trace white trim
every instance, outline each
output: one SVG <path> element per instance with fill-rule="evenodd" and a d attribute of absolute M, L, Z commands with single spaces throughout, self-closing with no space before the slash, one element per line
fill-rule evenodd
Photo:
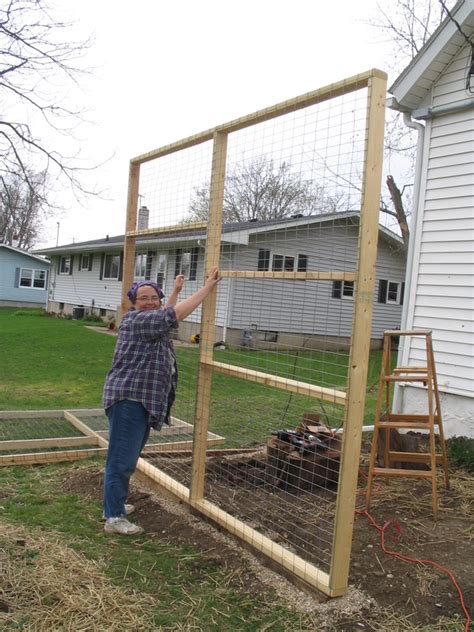
<path fill-rule="evenodd" d="M 464 38 L 459 32 L 455 23 L 447 16 L 442 23 L 431 36 L 417 55 L 389 88 L 388 92 L 393 94 L 399 105 L 393 108 L 403 110 L 403 102 L 406 98 L 413 97 L 413 92 L 417 89 L 418 106 L 428 93 L 431 86 L 442 73 L 459 51 L 466 43 Z M 472 27 L 469 23 L 474 13 L 474 0 L 460 0 L 450 13 L 461 26 L 468 37 L 472 31 Z M 430 85 L 427 89 L 420 88 L 420 81 L 425 73 L 431 75 L 427 79 Z M 450 45 L 453 53 L 447 53 L 447 49 Z"/>
<path fill-rule="evenodd" d="M 25 256 L 30 257 L 50 267 L 51 263 L 51 262 L 43 257 L 44 256 L 35 255 L 27 251 L 5 244 L 0 244 L 0 248 L 5 248 L 14 252 Z"/>

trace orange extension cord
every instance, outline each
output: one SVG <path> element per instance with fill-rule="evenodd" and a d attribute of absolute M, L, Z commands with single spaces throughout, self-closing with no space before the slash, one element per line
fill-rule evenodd
<path fill-rule="evenodd" d="M 471 618 L 464 601 L 463 593 L 454 576 L 450 570 L 431 560 L 420 559 L 407 556 L 387 548 L 385 542 L 385 535 L 388 528 L 392 525 L 397 530 L 397 540 L 400 535 L 400 524 L 391 520 L 387 520 L 383 526 L 379 525 L 367 510 L 355 510 L 356 514 L 366 517 L 369 521 L 380 533 L 380 542 L 381 548 L 385 554 L 392 556 L 403 561 L 424 565 L 428 565 L 447 575 L 451 580 L 457 590 L 460 600 L 462 609 L 466 619 L 465 632 L 469 632 Z"/>

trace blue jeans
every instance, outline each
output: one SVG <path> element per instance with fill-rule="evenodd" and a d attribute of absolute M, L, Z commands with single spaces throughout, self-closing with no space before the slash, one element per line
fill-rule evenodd
<path fill-rule="evenodd" d="M 135 470 L 138 459 L 150 433 L 150 428 L 148 424 L 148 413 L 141 403 L 129 400 L 121 400 L 105 410 L 109 421 L 109 441 L 104 480 L 104 514 L 106 518 L 125 516 L 125 502 L 128 494 L 130 477 Z"/>

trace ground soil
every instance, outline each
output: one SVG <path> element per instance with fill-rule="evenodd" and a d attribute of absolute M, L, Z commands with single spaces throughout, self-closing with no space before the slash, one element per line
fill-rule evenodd
<path fill-rule="evenodd" d="M 464 630 L 464 617 L 457 588 L 448 574 L 440 570 L 439 565 L 451 572 L 461 590 L 465 605 L 472 611 L 474 603 L 474 481 L 472 476 L 461 470 L 452 470 L 450 491 L 439 487 L 439 516 L 435 523 L 431 513 L 431 486 L 426 480 L 398 478 L 388 486 L 377 482 L 370 512 L 374 520 L 381 526 L 386 525 L 385 547 L 405 556 L 436 563 L 438 570 L 429 564 L 414 564 L 384 553 L 380 544 L 380 533 L 365 514 L 356 514 L 350 576 L 351 590 L 345 600 L 332 600 L 326 616 L 319 616 L 316 629 L 431 630 Z M 321 596 L 296 596 L 285 580 L 272 573 L 262 581 L 263 566 L 244 564 L 241 548 L 213 527 L 190 515 L 183 505 L 160 494 L 141 479 L 134 483 L 129 500 L 137 506 L 136 521 L 149 532 L 157 533 L 161 538 L 194 547 L 211 563 L 217 562 L 237 571 L 239 583 L 255 594 L 275 589 L 286 597 L 289 603 L 299 603 L 302 609 L 317 611 L 326 600 Z M 68 477 L 61 481 L 62 488 L 98 499 L 101 495 L 102 473 L 96 466 L 71 468 Z M 227 480 L 213 476 L 213 494 L 224 504 L 231 496 L 234 513 L 244 518 L 248 489 L 245 480 Z M 278 493 L 271 498 L 272 507 L 265 507 L 265 494 L 259 498 L 262 517 L 267 516 L 268 530 L 278 511 Z M 363 490 L 360 490 L 358 506 L 363 509 Z M 254 476 L 258 468 L 252 467 L 245 470 Z M 254 467 L 256 458 L 244 455 L 243 462 L 251 458 Z M 162 467 L 164 458 L 158 458 L 155 464 Z"/>

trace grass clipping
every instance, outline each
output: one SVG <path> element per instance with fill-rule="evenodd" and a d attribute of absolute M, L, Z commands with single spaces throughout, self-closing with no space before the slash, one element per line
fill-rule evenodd
<path fill-rule="evenodd" d="M 17 525 L 0 524 L 0 627 L 35 631 L 72 630 L 76 632 L 100 630 L 124 630 L 153 629 L 153 622 L 146 613 L 152 605 L 151 597 L 131 590 L 125 591 L 113 585 L 103 574 L 99 564 L 89 560 L 41 531 L 28 531 Z"/>

